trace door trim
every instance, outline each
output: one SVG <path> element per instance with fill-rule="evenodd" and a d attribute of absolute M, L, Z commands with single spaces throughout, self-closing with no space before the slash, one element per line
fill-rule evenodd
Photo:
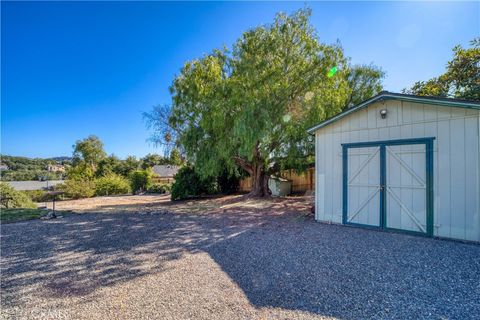
<path fill-rule="evenodd" d="M 433 220 L 434 214 L 433 197 L 433 143 L 436 137 L 429 137 L 425 138 L 418 138 L 393 140 L 371 141 L 366 142 L 346 143 L 342 144 L 343 183 L 343 191 L 342 224 L 356 226 L 372 229 L 379 229 L 387 231 L 392 231 L 433 237 Z M 386 227 L 386 150 L 386 146 L 401 145 L 410 145 L 413 144 L 425 144 L 426 174 L 426 233 L 420 232 Z M 380 183 L 381 187 L 380 194 L 380 226 L 375 226 L 356 223 L 348 222 L 348 148 L 362 148 L 365 147 L 380 147 Z"/>

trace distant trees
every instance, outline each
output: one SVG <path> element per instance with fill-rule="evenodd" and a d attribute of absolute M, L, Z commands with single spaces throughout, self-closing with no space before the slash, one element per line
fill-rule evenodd
<path fill-rule="evenodd" d="M 347 98 L 343 108 L 345 109 L 358 104 L 370 98 L 380 92 L 383 89 L 382 80 L 385 76 L 385 72 L 380 68 L 373 65 L 357 65 L 347 69 L 346 75 L 348 83 Z"/>
<path fill-rule="evenodd" d="M 114 155 L 107 156 L 104 150 L 104 143 L 97 137 L 92 135 L 75 143 L 72 160 L 72 165 L 67 172 L 70 179 L 91 179 L 112 175 L 112 174 L 121 176 L 128 177 L 135 171 L 141 169 L 145 170 L 150 169 L 155 165 L 164 164 L 181 165 L 183 161 L 178 150 L 174 149 L 170 152 L 170 156 L 166 157 L 156 154 L 148 154 L 139 160 L 134 156 L 127 156 L 123 161 Z"/>
<path fill-rule="evenodd" d="M 146 190 L 151 186 L 152 182 L 152 172 L 149 168 L 145 170 L 136 170 L 131 173 L 130 178 L 130 184 L 131 190 L 135 193 L 148 191 Z"/>
<path fill-rule="evenodd" d="M 104 196 L 120 194 L 126 194 L 131 191 L 130 187 L 129 182 L 126 178 L 116 174 L 112 173 L 101 177 L 95 180 L 95 195 L 100 196 Z"/>
<path fill-rule="evenodd" d="M 116 173 L 116 174 L 120 174 L 121 170 L 122 161 L 116 156 L 112 154 L 112 155 L 109 156 L 101 160 L 98 164 L 98 168 L 96 172 L 96 176 L 99 177 L 105 176 Z"/>
<path fill-rule="evenodd" d="M 155 165 L 175 165 L 179 166 L 183 164 L 184 162 L 182 158 L 178 149 L 175 148 L 170 151 L 170 153 L 169 157 L 163 157 L 157 154 L 148 154 L 144 157 L 140 159 L 142 169 L 152 168 Z"/>
<path fill-rule="evenodd" d="M 61 179 L 65 175 L 61 172 L 50 172 L 45 168 L 50 164 L 60 164 L 67 165 L 71 162 L 67 159 L 58 160 L 52 159 L 47 159 L 20 157 L 15 156 L 1 155 L 1 163 L 7 166 L 9 170 L 3 170 L 0 175 L 2 181 L 15 181 L 38 180 L 50 180 Z"/>
<path fill-rule="evenodd" d="M 130 155 L 123 160 L 114 155 L 107 156 L 105 152 L 103 142 L 97 137 L 92 135 L 82 140 L 78 140 L 74 146 L 72 166 L 67 171 L 68 180 L 58 188 L 65 192 L 66 197 L 71 198 L 83 198 L 93 196 L 123 194 L 131 192 L 146 192 L 152 185 L 152 174 L 151 167 L 157 164 L 181 164 L 182 160 L 178 151 L 172 149 L 170 157 L 166 158 L 156 154 L 149 154 L 140 159 Z M 170 186 L 154 186 L 153 190 L 167 190 Z"/>
<path fill-rule="evenodd" d="M 452 49 L 453 53 L 453 58 L 447 64 L 446 71 L 439 76 L 426 81 L 418 81 L 409 89 L 404 89 L 403 92 L 411 94 L 457 98 L 471 100 L 480 101 L 480 38 L 475 38 L 470 42 L 471 47 L 466 49 L 459 45 L 456 46 Z"/>
<path fill-rule="evenodd" d="M 59 190 L 64 191 L 64 198 L 86 198 L 94 196 L 125 194 L 131 192 L 165 192 L 170 189 L 170 185 L 153 185 L 151 168 L 157 164 L 183 165 L 183 160 L 178 150 L 172 149 L 167 158 L 157 154 L 149 154 L 142 158 L 138 159 L 134 156 L 129 156 L 122 160 L 113 154 L 108 156 L 105 151 L 103 142 L 97 136 L 91 135 L 86 138 L 77 141 L 73 146 L 73 153 L 72 158 L 44 159 L 32 159 L 24 157 L 1 156 L 1 163 L 9 168 L 1 172 L 1 178 L 6 181 L 19 180 L 31 180 L 68 178 L 63 184 L 55 187 Z M 50 172 L 46 170 L 47 165 L 63 163 L 66 167 L 66 173 Z M 31 195 L 31 197 L 39 198 L 37 193 Z"/>
<path fill-rule="evenodd" d="M 65 157 L 45 159 L 0 155 L 1 163 L 9 168 L 1 171 L 0 175 L 2 181 L 54 180 L 67 178 L 72 179 L 90 180 L 114 174 L 128 178 L 133 171 L 140 169 L 148 169 L 157 164 L 162 164 L 183 165 L 183 159 L 177 149 L 172 149 L 168 157 L 166 157 L 156 154 L 148 154 L 144 157 L 139 159 L 133 156 L 128 156 L 125 160 L 120 159 L 114 154 L 107 156 L 103 143 L 97 136 L 91 135 L 84 139 L 78 140 L 73 146 L 73 153 L 72 158 Z M 47 165 L 64 165 L 67 172 L 52 172 L 47 170 Z"/>
<path fill-rule="evenodd" d="M 155 165 L 164 164 L 165 160 L 166 159 L 157 154 L 147 154 L 146 156 L 141 159 L 141 165 L 142 169 L 146 169 L 151 168 Z"/>
<path fill-rule="evenodd" d="M 78 140 L 73 147 L 74 148 L 72 161 L 74 166 L 82 165 L 94 171 L 96 170 L 100 161 L 106 158 L 106 154 L 104 150 L 104 146 L 100 139 L 97 136 L 92 135 L 82 140 Z"/>

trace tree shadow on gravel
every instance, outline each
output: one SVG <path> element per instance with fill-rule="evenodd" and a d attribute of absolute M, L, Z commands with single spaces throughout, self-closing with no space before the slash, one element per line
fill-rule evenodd
<path fill-rule="evenodd" d="M 309 220 L 299 224 L 281 221 L 250 230 L 209 247 L 206 251 L 242 289 L 252 304 L 259 308 L 278 308 L 307 311 L 311 313 L 343 319 L 413 319 L 424 318 L 447 319 L 475 319 L 480 313 L 480 245 L 469 244 L 373 231 L 334 225 L 326 225 Z"/>
<path fill-rule="evenodd" d="M 223 203 L 216 203 L 210 211 L 194 214 L 187 213 L 191 201 L 174 204 L 179 213 L 173 214 L 168 206 L 142 208 L 138 213 L 133 213 L 136 207 L 126 207 L 129 212 L 119 213 L 89 213 L 68 216 L 62 219 L 11 224 L 2 228 L 1 240 L 2 304 L 20 306 L 26 302 L 25 295 L 32 294 L 53 299 L 60 299 L 66 297 L 80 297 L 94 294 L 98 288 L 114 285 L 147 275 L 162 272 L 167 266 L 167 262 L 180 258 L 185 253 L 201 252 L 213 244 L 232 235 L 260 225 L 269 220 L 258 210 L 250 208 L 240 207 L 226 211 L 221 208 Z M 287 213 L 285 206 L 272 202 L 270 206 L 278 217 Z M 120 207 L 125 210 L 125 204 Z M 276 207 L 283 207 L 281 211 Z"/>
<path fill-rule="evenodd" d="M 258 308 L 278 308 L 303 311 L 345 319 L 364 318 L 420 318 L 425 317 L 470 318 L 479 312 L 480 246 L 320 224 L 308 216 L 309 204 L 295 200 L 239 203 L 241 199 L 210 204 L 209 212 L 188 213 L 189 202 L 174 204 L 168 208 L 177 210 L 177 214 L 167 213 L 161 208 L 142 209 L 139 213 L 104 213 L 79 215 L 53 221 L 35 221 L 2 226 L 2 305 L 26 305 L 25 295 L 33 294 L 55 299 L 75 296 L 93 300 L 98 289 L 130 281 L 136 278 L 165 271 L 169 267 L 169 262 L 180 258 L 186 253 L 206 252 L 243 291 L 251 304 Z M 206 203 L 193 203 L 199 207 Z"/>

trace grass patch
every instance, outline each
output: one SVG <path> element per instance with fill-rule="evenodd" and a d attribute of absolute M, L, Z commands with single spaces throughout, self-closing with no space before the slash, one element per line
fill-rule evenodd
<path fill-rule="evenodd" d="M 0 219 L 1 223 L 7 223 L 27 220 L 36 219 L 47 213 L 47 210 L 38 209 L 34 209 L 16 208 L 8 209 L 2 208 L 0 211 Z"/>

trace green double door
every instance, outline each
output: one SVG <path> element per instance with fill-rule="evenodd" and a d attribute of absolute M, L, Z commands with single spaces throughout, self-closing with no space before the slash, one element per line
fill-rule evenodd
<path fill-rule="evenodd" d="M 343 223 L 346 224 L 391 230 L 397 230 L 428 235 L 433 235 L 433 210 L 432 201 L 433 161 L 433 138 L 369 142 L 343 144 Z"/>

